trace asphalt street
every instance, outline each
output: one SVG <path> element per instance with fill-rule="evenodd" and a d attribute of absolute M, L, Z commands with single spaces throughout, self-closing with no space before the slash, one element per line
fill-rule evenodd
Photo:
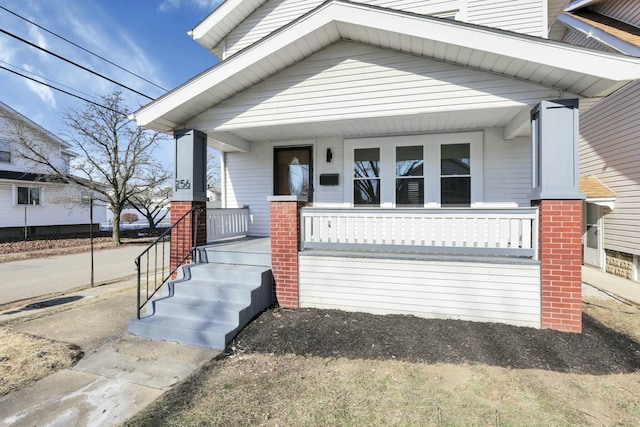
<path fill-rule="evenodd" d="M 54 293 L 64 292 L 76 288 L 91 285 L 91 260 L 90 251 L 82 253 L 71 254 L 0 263 L 0 305 L 12 302 Z M 145 245 L 124 245 L 118 248 L 102 249 L 94 251 L 94 284 L 103 284 L 135 275 L 135 258 L 145 249 Z"/>

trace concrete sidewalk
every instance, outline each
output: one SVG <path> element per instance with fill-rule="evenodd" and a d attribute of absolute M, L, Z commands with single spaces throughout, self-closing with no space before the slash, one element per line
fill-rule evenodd
<path fill-rule="evenodd" d="M 0 272 L 3 279 L 0 285 L 0 305 L 54 293 L 64 292 L 91 284 L 91 258 L 89 252 L 77 253 L 0 263 Z M 96 284 L 117 281 L 131 277 L 136 273 L 134 260 L 145 249 L 146 245 L 127 244 L 116 248 L 101 249 L 94 251 L 94 280 Z"/>
<path fill-rule="evenodd" d="M 616 295 L 637 305 L 640 305 L 640 283 L 629 280 L 610 274 L 606 273 L 594 268 L 586 266 L 583 266 L 582 271 L 582 279 L 583 283 L 590 285 L 600 290 Z"/>
<path fill-rule="evenodd" d="M 37 309 L 17 309 L 0 313 L 0 322 L 28 316 L 30 320 L 18 324 L 12 329 L 78 345 L 86 352 L 84 358 L 72 368 L 61 370 L 25 388 L 0 398 L 0 426 L 112 426 L 122 422 L 142 409 L 175 383 L 183 379 L 204 363 L 215 357 L 219 351 L 140 338 L 127 333 L 127 321 L 135 316 L 136 295 L 134 282 L 130 281 L 88 289 L 67 296 L 59 301 L 71 301 L 65 311 L 63 305 Z"/>

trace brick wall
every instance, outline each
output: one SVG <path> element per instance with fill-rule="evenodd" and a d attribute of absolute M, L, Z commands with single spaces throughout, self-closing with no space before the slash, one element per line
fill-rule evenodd
<path fill-rule="evenodd" d="M 194 236 L 195 219 L 193 214 L 187 216 L 177 227 L 172 230 L 171 237 L 171 243 L 170 260 L 171 270 L 173 271 L 181 260 L 189 254 L 194 244 L 193 240 Z M 197 239 L 196 246 L 202 245 L 206 244 L 206 202 L 176 201 L 172 201 L 170 209 L 171 221 L 172 226 L 186 213 L 194 207 L 200 207 L 203 209 L 198 218 L 197 227 Z M 192 261 L 189 255 L 187 260 Z"/>
<path fill-rule="evenodd" d="M 271 201 L 270 210 L 270 233 L 271 237 L 272 269 L 275 282 L 275 293 L 278 304 L 283 307 L 297 308 L 299 303 L 298 292 L 298 265 L 299 233 L 300 226 L 299 221 L 300 208 L 305 204 L 298 201 Z"/>
<path fill-rule="evenodd" d="M 539 257 L 541 265 L 541 279 L 542 327 L 556 330 L 580 333 L 582 331 L 581 280 L 582 246 L 582 200 L 543 200 L 536 203 L 539 207 Z"/>

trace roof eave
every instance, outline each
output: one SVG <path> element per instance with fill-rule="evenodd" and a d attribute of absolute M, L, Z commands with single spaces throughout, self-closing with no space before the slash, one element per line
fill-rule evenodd
<path fill-rule="evenodd" d="M 262 4 L 267 0 L 225 0 L 192 30 L 188 33 L 193 39 L 206 49 L 211 51 L 215 50 L 228 34 L 231 31 L 223 28 L 234 28 L 237 24 L 245 19 Z M 224 21 L 225 25 L 221 25 Z"/>
<path fill-rule="evenodd" d="M 621 39 L 609 33 L 572 16 L 566 13 L 564 13 L 559 16 L 558 21 L 565 25 L 582 33 L 587 37 L 595 40 L 600 43 L 609 47 L 623 54 L 638 57 L 640 57 L 640 47 L 636 46 Z"/>
<path fill-rule="evenodd" d="M 6 104 L 0 101 L 0 108 L 3 109 L 9 113 L 17 116 L 31 127 L 43 133 L 50 139 L 61 146 L 62 149 L 66 149 L 71 148 L 71 145 L 59 137 L 43 127 L 17 111 L 12 108 Z"/>
<path fill-rule="evenodd" d="M 239 52 L 134 113 L 134 117 L 139 125 L 166 132 L 182 124 L 173 122 L 165 116 L 172 111 L 254 64 L 272 54 L 286 49 L 297 41 L 318 31 L 333 31 L 336 38 L 341 38 L 340 29 L 343 25 L 361 27 L 370 30 L 401 34 L 436 42 L 441 42 L 467 48 L 545 65 L 573 72 L 591 75 L 603 81 L 603 85 L 612 91 L 632 80 L 640 78 L 640 60 L 586 49 L 544 39 L 455 21 L 446 20 L 338 0 L 325 3 L 297 20 Z"/>

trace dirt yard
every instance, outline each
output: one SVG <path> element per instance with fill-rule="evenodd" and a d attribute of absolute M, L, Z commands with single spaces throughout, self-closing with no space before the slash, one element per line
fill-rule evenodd
<path fill-rule="evenodd" d="M 83 252 L 89 250 L 90 244 L 90 238 L 49 238 L 21 241 L 0 242 L 0 262 L 7 262 L 28 259 L 41 256 L 50 256 L 69 253 Z M 98 248 L 112 247 L 113 243 L 111 237 L 94 237 L 94 248 Z"/>
<path fill-rule="evenodd" d="M 617 301 L 588 298 L 584 305 L 584 332 L 580 335 L 544 330 L 450 320 L 429 320 L 406 316 L 381 316 L 335 311 L 303 309 L 296 310 L 274 309 L 267 311 L 241 332 L 224 357 L 210 363 L 126 424 L 134 426 L 172 425 L 365 425 L 502 426 L 530 426 L 551 425 L 574 426 L 631 426 L 640 423 L 640 308 Z"/>

